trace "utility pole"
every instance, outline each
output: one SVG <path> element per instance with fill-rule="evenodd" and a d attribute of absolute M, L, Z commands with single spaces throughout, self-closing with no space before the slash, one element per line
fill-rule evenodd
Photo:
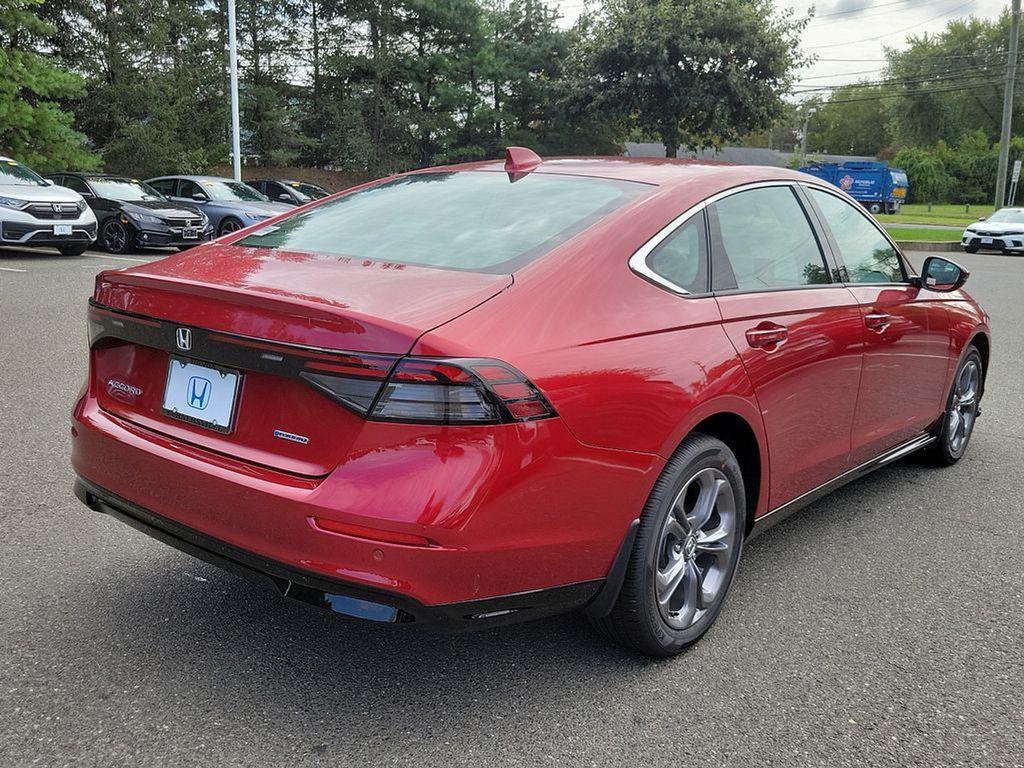
<path fill-rule="evenodd" d="M 997 210 L 1005 205 L 1006 178 L 1008 166 L 1010 137 L 1012 126 L 1012 117 L 1014 97 L 1015 74 L 1017 66 L 1018 42 L 1021 6 L 1020 0 L 1012 0 L 1012 8 L 1011 25 L 1004 93 L 999 154 L 994 205 Z"/>
<path fill-rule="evenodd" d="M 241 181 L 240 129 L 239 108 L 238 77 L 235 0 L 227 0 L 228 22 L 228 36 L 231 106 L 233 176 L 236 181 Z"/>

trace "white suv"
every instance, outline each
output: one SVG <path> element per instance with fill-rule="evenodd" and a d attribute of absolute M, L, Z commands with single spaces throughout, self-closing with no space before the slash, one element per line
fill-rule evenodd
<path fill-rule="evenodd" d="M 25 247 L 55 247 L 64 255 L 77 255 L 85 251 L 96 238 L 97 222 L 94 214 L 80 195 L 72 190 L 54 185 L 28 168 L 9 158 L 0 156 L 0 245 L 13 245 Z"/>

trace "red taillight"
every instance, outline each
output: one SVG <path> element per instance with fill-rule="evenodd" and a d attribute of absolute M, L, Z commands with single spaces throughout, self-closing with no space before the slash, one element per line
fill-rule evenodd
<path fill-rule="evenodd" d="M 317 389 L 370 420 L 438 424 L 491 424 L 534 420 L 557 415 L 541 392 L 517 370 L 500 361 L 485 359 L 442 359 L 409 357 L 401 358 L 350 354 L 340 364 L 309 362 L 300 376 Z"/>

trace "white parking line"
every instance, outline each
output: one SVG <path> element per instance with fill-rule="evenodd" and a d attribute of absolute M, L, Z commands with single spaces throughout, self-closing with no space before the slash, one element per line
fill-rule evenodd
<path fill-rule="evenodd" d="M 28 270 L 23 269 L 0 267 L 0 271 L 3 271 L 19 273 L 26 273 Z"/>

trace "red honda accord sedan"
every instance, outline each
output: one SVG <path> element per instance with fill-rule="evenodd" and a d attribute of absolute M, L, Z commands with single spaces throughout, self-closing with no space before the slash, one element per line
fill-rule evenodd
<path fill-rule="evenodd" d="M 79 499 L 168 544 L 240 574 L 269 582 L 287 596 L 354 617 L 435 627 L 486 627 L 581 607 L 605 636 L 651 656 L 670 656 L 697 640 L 715 621 L 737 569 L 745 538 L 852 479 L 922 448 L 947 466 L 964 455 L 979 410 L 991 348 L 987 314 L 961 289 L 968 272 L 950 261 L 930 257 L 918 276 L 883 230 L 851 198 L 811 177 L 787 170 L 658 160 L 550 159 L 513 147 L 504 161 L 414 171 L 358 187 L 159 262 L 99 274 L 89 309 L 90 363 L 88 383 L 73 411 L 73 458 Z"/>

